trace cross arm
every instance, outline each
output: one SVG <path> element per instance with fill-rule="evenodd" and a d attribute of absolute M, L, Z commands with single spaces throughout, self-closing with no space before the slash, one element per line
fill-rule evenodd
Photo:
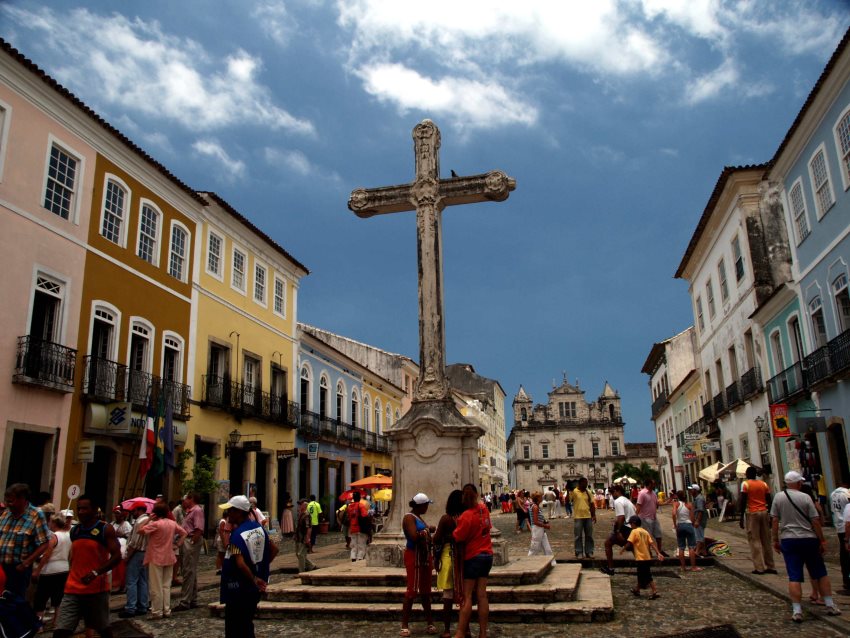
<path fill-rule="evenodd" d="M 348 203 L 348 208 L 359 217 L 366 218 L 377 215 L 415 210 L 415 205 L 411 200 L 412 184 L 400 185 L 368 189 L 360 188 L 352 191 Z"/>
<path fill-rule="evenodd" d="M 442 206 L 447 206 L 488 201 L 505 201 L 509 196 L 510 192 L 516 189 L 516 180 L 508 176 L 503 172 L 496 170 L 488 173 L 440 180 L 439 189 Z"/>

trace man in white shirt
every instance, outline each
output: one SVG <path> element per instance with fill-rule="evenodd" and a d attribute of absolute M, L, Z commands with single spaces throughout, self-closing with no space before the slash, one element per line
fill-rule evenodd
<path fill-rule="evenodd" d="M 610 489 L 614 498 L 613 504 L 615 515 L 615 520 L 612 532 L 606 540 L 605 545 L 605 552 L 608 566 L 600 568 L 602 572 L 610 576 L 615 574 L 613 566 L 613 545 L 624 547 L 631 531 L 628 522 L 631 517 L 636 515 L 636 510 L 634 505 L 629 498 L 624 495 L 624 488 L 620 485 L 615 485 Z"/>
<path fill-rule="evenodd" d="M 830 494 L 830 507 L 834 525 L 839 539 L 840 557 L 840 564 L 842 577 L 843 589 L 850 593 L 850 552 L 847 547 L 848 536 L 845 532 L 845 528 L 848 521 L 847 515 L 850 502 L 850 485 L 846 481 L 842 481 L 839 486 Z"/>

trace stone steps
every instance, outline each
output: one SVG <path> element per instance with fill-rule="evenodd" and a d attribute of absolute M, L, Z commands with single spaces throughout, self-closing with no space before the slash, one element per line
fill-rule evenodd
<path fill-rule="evenodd" d="M 497 584 L 489 584 L 496 581 L 488 581 L 488 598 L 492 604 L 515 604 L 561 602 L 573 600 L 577 591 L 581 570 L 580 565 L 558 565 L 547 572 L 546 576 L 541 582 L 521 585 Z M 334 603 L 352 599 L 352 585 L 319 585 L 290 582 L 269 585 L 265 598 L 271 602 L 317 602 Z M 357 586 L 356 593 L 358 602 L 376 603 L 381 602 L 400 604 L 404 597 L 406 587 L 402 585 L 374 585 L 370 586 Z M 432 592 L 432 599 L 435 604 L 440 603 L 442 593 L 435 588 Z"/>
<path fill-rule="evenodd" d="M 599 573 L 586 573 L 581 575 L 575 595 L 575 600 L 520 604 L 507 602 L 490 604 L 490 620 L 505 623 L 540 621 L 545 618 L 546 622 L 582 622 L 607 621 L 612 619 L 614 611 L 609 577 Z M 359 590 L 353 588 L 348 591 L 352 602 L 299 602 L 261 601 L 256 617 L 264 619 L 297 620 L 325 617 L 329 614 L 343 615 L 384 620 L 398 620 L 401 612 L 400 602 L 367 602 L 360 599 Z M 209 605 L 211 616 L 223 616 L 224 606 L 219 603 Z M 421 606 L 417 601 L 413 610 L 413 621 L 420 622 L 424 618 Z M 435 608 L 435 619 L 439 613 Z"/>

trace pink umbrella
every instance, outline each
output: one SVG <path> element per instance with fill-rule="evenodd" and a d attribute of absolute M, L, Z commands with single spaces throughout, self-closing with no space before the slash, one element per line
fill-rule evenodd
<path fill-rule="evenodd" d="M 121 504 L 122 508 L 127 511 L 131 511 L 137 503 L 145 505 L 147 514 L 148 513 L 152 512 L 156 500 L 145 497 L 136 497 L 123 501 Z"/>

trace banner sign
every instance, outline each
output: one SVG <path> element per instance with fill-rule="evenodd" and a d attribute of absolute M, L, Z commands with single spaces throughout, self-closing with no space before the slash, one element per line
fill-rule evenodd
<path fill-rule="evenodd" d="M 791 433 L 788 420 L 788 408 L 787 404 L 774 404 L 770 406 L 770 415 L 773 432 L 773 436 L 777 438 L 791 437 Z"/>
<path fill-rule="evenodd" d="M 146 426 L 146 415 L 141 412 L 133 411 L 131 403 L 121 402 L 120 403 L 102 404 L 89 403 L 86 407 L 84 422 L 84 431 L 89 434 L 108 435 L 122 438 L 141 439 L 141 435 Z M 186 423 L 175 418 L 172 423 L 175 445 L 182 446 L 186 444 L 188 436 L 188 428 Z M 160 419 L 160 426 L 164 423 Z"/>
<path fill-rule="evenodd" d="M 298 452 L 297 448 L 295 449 L 287 449 L 277 450 L 276 454 L 277 460 L 282 460 L 295 457 Z"/>
<path fill-rule="evenodd" d="M 690 442 L 699 440 L 702 438 L 704 438 L 702 434 L 698 433 L 684 433 L 683 436 L 684 441 L 690 441 Z"/>
<path fill-rule="evenodd" d="M 702 443 L 700 447 L 702 452 L 704 453 L 712 451 L 718 451 L 722 448 L 719 441 L 714 441 L 712 442 Z"/>
<path fill-rule="evenodd" d="M 687 462 L 691 461 L 695 461 L 698 455 L 694 452 L 683 452 L 682 455 L 683 461 Z"/>

